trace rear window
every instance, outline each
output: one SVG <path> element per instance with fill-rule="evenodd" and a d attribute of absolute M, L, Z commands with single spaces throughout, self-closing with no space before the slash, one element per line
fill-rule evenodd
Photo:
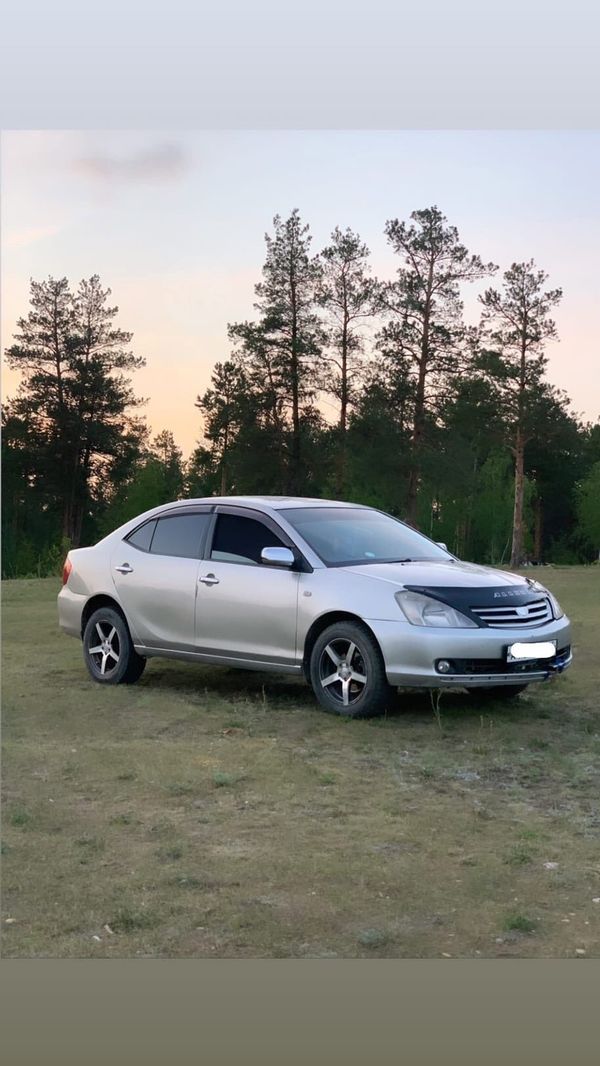
<path fill-rule="evenodd" d="M 211 518 L 210 513 L 194 513 L 196 514 L 170 516 L 159 519 L 151 542 L 150 553 L 161 555 L 192 558 L 199 558 L 203 541 Z"/>
<path fill-rule="evenodd" d="M 149 551 L 152 538 L 156 525 L 156 520 L 154 519 L 147 522 L 134 531 L 127 539 L 130 544 L 143 551 Z"/>

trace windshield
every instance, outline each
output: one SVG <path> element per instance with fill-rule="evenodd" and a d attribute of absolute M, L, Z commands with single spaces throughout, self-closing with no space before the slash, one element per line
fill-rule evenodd
<path fill-rule="evenodd" d="M 439 560 L 449 560 L 449 554 L 415 530 L 396 519 L 377 511 L 363 508 L 322 507 L 285 509 L 285 517 L 323 561 L 329 566 L 355 565 L 369 563 Z"/>

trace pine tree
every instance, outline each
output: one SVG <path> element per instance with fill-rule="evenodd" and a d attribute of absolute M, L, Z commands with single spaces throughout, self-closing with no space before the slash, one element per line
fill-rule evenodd
<path fill-rule="evenodd" d="M 255 287 L 258 322 L 231 325 L 229 331 L 230 337 L 237 346 L 235 360 L 243 367 L 249 390 L 255 401 L 257 419 L 263 419 L 277 433 L 280 448 L 286 459 L 286 491 L 298 493 L 307 482 L 303 459 L 303 441 L 315 416 L 316 368 L 320 358 L 323 336 L 318 314 L 317 295 L 321 272 L 318 257 L 311 257 L 309 227 L 301 222 L 298 210 L 294 210 L 286 221 L 277 216 L 273 219 L 274 235 L 265 235 L 267 253 L 260 282 Z"/>
<path fill-rule="evenodd" d="M 11 406 L 13 415 L 25 421 L 36 444 L 33 478 L 50 509 L 60 511 L 62 535 L 75 545 L 80 542 L 84 520 L 94 500 L 103 500 L 115 469 L 122 462 L 123 456 L 143 435 L 143 426 L 130 416 L 130 411 L 142 402 L 134 396 L 127 373 L 145 364 L 128 349 L 132 337 L 113 323 L 119 308 L 107 305 L 110 289 L 103 290 L 97 275 L 80 283 L 76 293 L 71 292 L 66 278 L 31 283 L 31 308 L 27 316 L 18 320 L 18 332 L 6 354 L 9 365 L 22 373 L 22 382 Z"/>
<path fill-rule="evenodd" d="M 323 270 L 318 300 L 326 313 L 327 345 L 322 383 L 324 391 L 334 395 L 340 404 L 338 425 L 339 433 L 337 464 L 336 490 L 341 496 L 345 490 L 347 461 L 347 433 L 349 410 L 355 398 L 357 386 L 363 374 L 364 337 L 360 327 L 375 314 L 377 307 L 378 285 L 369 270 L 369 251 L 358 235 L 348 228 L 344 232 L 337 226 L 332 233 L 330 243 L 321 253 Z"/>
<path fill-rule="evenodd" d="M 233 448 L 247 412 L 247 404 L 243 402 L 247 391 L 247 386 L 242 368 L 233 361 L 227 361 L 215 365 L 211 378 L 211 385 L 196 401 L 195 406 L 199 408 L 204 417 L 203 435 L 209 445 L 208 450 L 201 446 L 197 456 L 204 470 L 208 455 L 212 464 L 219 470 L 220 495 L 226 495 L 230 485 L 230 454 Z"/>
<path fill-rule="evenodd" d="M 436 403 L 448 380 L 461 369 L 467 354 L 460 288 L 462 284 L 475 281 L 493 272 L 495 268 L 492 263 L 484 264 L 479 256 L 470 254 L 460 241 L 457 229 L 449 224 L 439 208 L 433 207 L 411 213 L 411 224 L 393 220 L 388 221 L 385 230 L 390 245 L 402 261 L 394 282 L 384 287 L 384 301 L 391 318 L 379 338 L 385 352 L 394 351 L 404 373 L 410 374 L 414 388 L 411 439 L 411 459 L 407 492 L 406 519 L 415 525 L 417 520 L 419 484 L 421 480 L 427 418 L 435 417 Z"/>
<path fill-rule="evenodd" d="M 177 446 L 173 434 L 170 430 L 161 430 L 154 439 L 150 447 L 151 454 L 158 462 L 163 472 L 165 501 L 158 501 L 163 502 L 176 500 L 182 497 L 184 490 L 183 457 L 181 449 Z"/>
<path fill-rule="evenodd" d="M 479 362 L 494 384 L 502 410 L 514 459 L 514 500 L 511 566 L 518 567 L 523 560 L 525 531 L 523 522 L 526 445 L 536 434 L 536 423 L 540 416 L 540 404 L 546 402 L 544 377 L 547 360 L 545 353 L 546 343 L 557 338 L 556 325 L 550 313 L 563 296 L 560 289 L 545 289 L 548 276 L 531 261 L 515 263 L 503 274 L 503 290 L 489 288 L 480 298 L 483 307 L 482 320 L 482 335 L 486 348 Z"/>
<path fill-rule="evenodd" d="M 581 533 L 593 549 L 597 559 L 600 560 L 600 461 L 592 466 L 588 474 L 578 487 L 577 494 L 577 507 Z"/>

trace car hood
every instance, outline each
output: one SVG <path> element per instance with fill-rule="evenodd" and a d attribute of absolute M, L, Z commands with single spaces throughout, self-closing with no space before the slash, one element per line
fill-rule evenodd
<path fill-rule="evenodd" d="M 350 566 L 343 568 L 346 572 L 390 583 L 402 587 L 445 588 L 455 588 L 470 589 L 474 588 L 505 589 L 529 589 L 528 584 L 522 576 L 462 561 L 442 560 L 404 563 L 380 563 Z"/>

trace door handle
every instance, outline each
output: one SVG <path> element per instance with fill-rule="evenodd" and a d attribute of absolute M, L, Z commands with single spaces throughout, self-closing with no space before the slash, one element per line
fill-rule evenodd
<path fill-rule="evenodd" d="M 127 574 L 133 572 L 133 568 L 127 563 L 125 563 L 118 566 L 116 566 L 115 569 L 118 572 L 122 574 Z"/>
<path fill-rule="evenodd" d="M 202 576 L 198 580 L 202 583 L 211 586 L 219 583 L 219 579 L 212 573 Z"/>

